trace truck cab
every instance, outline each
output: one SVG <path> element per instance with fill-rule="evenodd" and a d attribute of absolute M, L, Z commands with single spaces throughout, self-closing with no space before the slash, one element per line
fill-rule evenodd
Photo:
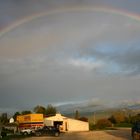
<path fill-rule="evenodd" d="M 134 140 L 140 140 L 140 121 L 136 122 L 135 122 L 132 127 L 132 133 L 131 133 Z"/>

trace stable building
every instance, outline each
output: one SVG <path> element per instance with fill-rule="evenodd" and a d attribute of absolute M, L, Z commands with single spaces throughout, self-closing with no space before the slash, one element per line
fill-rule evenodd
<path fill-rule="evenodd" d="M 66 131 L 64 132 L 69 131 L 89 131 L 89 123 L 87 122 L 82 121 L 70 118 L 63 116 L 61 114 L 57 114 L 54 116 L 44 118 L 44 125 L 51 126 L 55 126 L 60 128 L 60 131 Z"/>

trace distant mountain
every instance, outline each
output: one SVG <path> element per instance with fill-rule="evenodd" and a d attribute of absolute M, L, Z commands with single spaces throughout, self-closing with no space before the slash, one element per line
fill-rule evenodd
<path fill-rule="evenodd" d="M 58 110 L 63 114 L 70 116 L 74 116 L 76 110 L 77 110 L 81 113 L 79 114 L 83 116 L 88 116 L 94 113 L 95 112 L 101 112 L 108 111 L 108 112 L 117 110 L 124 111 L 132 110 L 133 111 L 140 111 L 140 103 L 134 102 L 123 101 L 111 106 L 112 105 L 107 105 L 98 101 L 83 101 L 85 102 L 73 103 L 65 104 L 57 106 L 57 110 Z"/>
<path fill-rule="evenodd" d="M 82 114 L 92 113 L 98 110 L 105 109 L 103 105 L 100 103 L 96 101 L 95 102 L 89 101 L 91 102 L 87 101 L 83 101 L 83 102 L 74 103 L 70 103 L 57 106 L 57 110 L 59 110 L 62 114 L 66 114 L 69 115 L 74 114 L 77 109 L 80 113 L 80 114 L 84 115 Z"/>
<path fill-rule="evenodd" d="M 128 105 L 127 108 L 133 110 L 140 110 L 140 104 L 135 104 L 131 105 Z"/>

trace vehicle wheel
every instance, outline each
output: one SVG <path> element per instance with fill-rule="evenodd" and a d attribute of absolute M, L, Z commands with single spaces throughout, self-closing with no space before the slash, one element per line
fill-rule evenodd
<path fill-rule="evenodd" d="M 26 136 L 29 134 L 26 132 L 24 132 L 23 135 Z"/>
<path fill-rule="evenodd" d="M 58 137 L 59 135 L 59 133 L 57 132 L 55 132 L 55 136 Z"/>
<path fill-rule="evenodd" d="M 1 132 L 1 136 L 2 138 L 7 136 L 7 133 L 5 132 Z"/>
<path fill-rule="evenodd" d="M 40 132 L 36 132 L 35 135 L 37 136 L 41 136 L 41 133 Z"/>

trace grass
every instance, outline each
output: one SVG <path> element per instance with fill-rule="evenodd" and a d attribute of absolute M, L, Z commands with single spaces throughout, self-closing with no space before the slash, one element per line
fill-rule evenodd
<path fill-rule="evenodd" d="M 127 128 L 132 127 L 132 124 L 130 123 L 117 123 L 119 124 L 115 124 L 114 127 L 129 127 Z"/>

